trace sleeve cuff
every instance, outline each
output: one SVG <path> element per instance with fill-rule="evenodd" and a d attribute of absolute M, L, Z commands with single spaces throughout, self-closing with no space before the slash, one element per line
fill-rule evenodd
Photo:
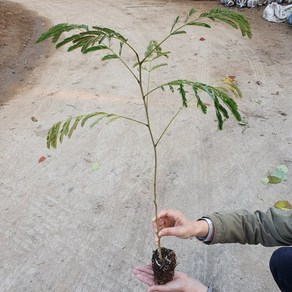
<path fill-rule="evenodd" d="M 198 237 L 199 240 L 205 242 L 211 242 L 213 238 L 214 234 L 214 228 L 213 223 L 210 219 L 206 217 L 203 217 L 198 220 L 203 220 L 207 222 L 208 224 L 208 233 L 206 237 L 202 238 L 203 237 Z M 209 292 L 209 290 L 207 291 Z M 212 291 L 211 289 L 210 291 Z"/>

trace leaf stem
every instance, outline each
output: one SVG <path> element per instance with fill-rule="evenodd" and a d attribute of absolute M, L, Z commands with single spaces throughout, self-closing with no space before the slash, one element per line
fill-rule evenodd
<path fill-rule="evenodd" d="M 150 70 L 152 65 L 152 61 L 150 61 L 148 74 L 147 87 L 147 93 L 148 93 L 150 88 L 151 72 Z M 146 98 L 146 104 L 148 108 L 149 106 L 149 95 L 147 95 Z"/>
<path fill-rule="evenodd" d="M 135 119 L 123 116 L 118 116 L 121 118 L 131 121 L 141 124 L 148 127 L 149 126 L 145 123 Z"/>
<path fill-rule="evenodd" d="M 176 113 L 171 119 L 165 128 L 155 144 L 155 146 L 157 146 L 164 135 L 172 123 L 175 119 L 180 113 L 183 109 L 185 107 L 180 107 L 178 111 Z"/>
<path fill-rule="evenodd" d="M 139 79 L 138 78 L 132 70 L 122 58 L 117 54 L 109 47 L 108 48 L 111 52 L 117 56 L 117 57 L 123 64 L 133 76 L 136 80 L 138 83 L 139 81 Z M 125 44 L 127 44 L 126 42 Z"/>
<path fill-rule="evenodd" d="M 158 44 L 150 51 L 149 52 L 146 56 L 142 59 L 141 64 L 144 63 L 147 58 L 152 55 L 152 54 L 156 49 L 157 48 L 159 47 L 167 40 L 178 31 L 188 25 L 189 24 L 185 23 L 179 27 L 173 31 L 172 31 Z M 196 21 L 201 18 L 199 17 L 193 21 Z"/>

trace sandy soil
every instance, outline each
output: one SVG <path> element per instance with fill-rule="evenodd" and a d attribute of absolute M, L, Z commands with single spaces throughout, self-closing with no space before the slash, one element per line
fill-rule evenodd
<path fill-rule="evenodd" d="M 147 132 L 139 126 L 122 121 L 91 129 L 85 128 L 77 132 L 73 138 L 54 151 L 45 148 L 46 132 L 54 122 L 83 113 L 102 110 L 143 119 L 143 107 L 138 96 L 138 88 L 124 69 L 115 62 L 101 63 L 95 54 L 84 56 L 76 52 L 68 53 L 63 49 L 57 51 L 48 43 L 40 47 L 33 44 L 36 37 L 49 23 L 69 22 L 73 23 L 100 24 L 111 27 L 127 36 L 141 53 L 151 39 L 161 39 L 167 32 L 175 16 L 182 15 L 193 6 L 200 11 L 217 6 L 217 2 L 119 0 L 114 2 L 61 0 L 53 1 L 19 0 L 28 12 L 6 1 L 0 1 L 1 53 L 0 163 L 1 218 L 0 223 L 0 291 L 146 291 L 145 287 L 136 281 L 131 274 L 132 267 L 149 261 L 154 246 L 150 223 L 153 213 L 151 193 L 152 175 L 152 153 Z M 285 24 L 272 24 L 261 19 L 262 8 L 242 11 L 250 20 L 254 36 L 252 40 L 243 39 L 238 32 L 220 23 L 213 23 L 213 30 L 191 29 L 186 37 L 176 37 L 164 46 L 173 52 L 167 69 L 163 68 L 154 76 L 153 81 L 186 78 L 214 84 L 227 74 L 236 76 L 244 96 L 238 103 L 242 114 L 248 123 L 243 128 L 230 119 L 222 132 L 218 131 L 212 115 L 203 116 L 199 111 L 187 110 L 181 115 L 165 137 L 159 149 L 159 208 L 168 207 L 180 209 L 194 219 L 205 214 L 219 210 L 244 208 L 249 210 L 266 209 L 279 199 L 291 199 L 292 179 L 279 185 L 264 187 L 259 180 L 281 163 L 292 169 L 292 106 L 291 102 L 292 82 L 292 70 L 291 29 Z M 168 238 L 162 244 L 175 250 L 179 261 L 178 269 L 224 291 L 277 291 L 269 273 L 268 262 L 273 249 L 259 246 L 222 245 L 206 246 L 195 240 L 181 240 Z M 156 136 L 177 107 L 179 99 L 162 93 L 151 100 L 153 107 L 150 115 L 156 121 L 155 132 Z M 100 168 L 92 172 L 92 166 L 98 160 Z"/>

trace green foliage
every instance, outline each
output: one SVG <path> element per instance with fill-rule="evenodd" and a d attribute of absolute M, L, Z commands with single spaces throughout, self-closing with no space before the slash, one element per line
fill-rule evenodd
<path fill-rule="evenodd" d="M 146 122 L 140 121 L 132 118 L 104 112 L 95 112 L 68 119 L 64 121 L 55 123 L 48 131 L 47 140 L 47 147 L 57 148 L 57 142 L 62 143 L 64 137 L 70 138 L 79 125 L 84 126 L 88 120 L 94 119 L 90 126 L 92 127 L 99 123 L 102 119 L 108 119 L 108 123 L 118 119 L 123 118 L 146 126 L 149 133 L 154 152 L 153 202 L 155 210 L 157 229 L 159 232 L 156 183 L 157 179 L 157 146 L 168 129 L 177 116 L 181 113 L 182 109 L 187 107 L 192 100 L 196 100 L 198 106 L 205 115 L 207 112 L 207 103 L 204 102 L 202 95 L 207 95 L 213 102 L 219 130 L 222 129 L 224 120 L 229 118 L 228 109 L 238 121 L 242 121 L 235 102 L 229 95 L 230 91 L 235 97 L 241 97 L 241 93 L 234 80 L 227 80 L 224 87 L 215 87 L 202 83 L 189 80 L 179 79 L 161 84 L 152 89 L 150 80 L 151 72 L 162 67 L 167 66 L 166 62 L 160 62 L 160 58 L 168 58 L 170 53 L 162 49 L 162 45 L 171 37 L 179 37 L 187 33 L 187 30 L 197 26 L 207 28 L 211 28 L 210 24 L 200 21 L 204 18 L 221 21 L 237 29 L 239 28 L 243 36 L 251 37 L 251 33 L 249 24 L 243 16 L 231 10 L 216 8 L 202 14 L 195 18 L 196 9 L 190 9 L 183 22 L 178 15 L 174 21 L 167 36 L 162 41 L 150 40 L 143 58 L 130 42 L 123 36 L 119 33 L 109 28 L 98 26 L 93 26 L 89 29 L 88 25 L 65 24 L 67 23 L 58 24 L 54 26 L 40 36 L 36 43 L 46 40 L 50 38 L 57 48 L 68 45 L 68 51 L 72 51 L 78 49 L 84 54 L 92 52 L 106 51 L 106 53 L 102 58 L 103 61 L 108 60 L 118 59 L 133 76 L 138 85 L 146 114 Z M 170 120 L 158 138 L 155 138 L 153 134 L 149 112 L 149 98 L 152 93 L 159 89 L 164 90 L 165 87 L 170 89 L 171 93 L 177 91 L 181 97 L 182 101 L 182 105 L 177 112 Z M 124 59 L 122 52 L 124 45 L 135 58 L 134 64 L 129 64 L 129 58 Z M 144 70 L 148 71 L 146 80 L 147 89 L 145 90 Z M 162 260 L 160 244 L 160 238 L 158 241 L 158 252 Z M 98 163 L 93 166 L 94 171 L 98 169 Z M 138 73 L 133 71 L 133 67 L 137 69 Z M 63 39 L 59 40 L 62 35 Z"/>
<path fill-rule="evenodd" d="M 104 112 L 94 112 L 92 113 L 78 116 L 74 118 L 70 118 L 64 121 L 55 123 L 49 130 L 47 136 L 47 147 L 50 148 L 52 147 L 56 149 L 58 140 L 61 144 L 62 143 L 64 137 L 71 138 L 73 132 L 78 128 L 76 127 L 80 124 L 82 128 L 90 118 L 91 119 L 96 116 L 96 119 L 90 124 L 90 128 L 94 127 L 96 125 L 103 119 L 108 119 L 107 124 L 108 124 L 120 118 L 126 118 L 115 114 L 111 114 Z M 73 123 L 71 126 L 71 122 Z"/>
<path fill-rule="evenodd" d="M 218 128 L 221 130 L 223 126 L 224 118 L 228 119 L 229 117 L 228 111 L 225 107 L 229 109 L 237 121 L 241 121 L 241 117 L 236 103 L 226 92 L 217 88 L 203 83 L 190 81 L 191 80 L 174 80 L 160 86 L 161 88 L 168 87 L 174 93 L 174 87 L 177 87 L 177 91 L 181 94 L 182 102 L 183 107 L 187 107 L 188 102 L 187 95 L 187 91 L 185 90 L 185 86 L 189 86 L 193 93 L 191 96 L 191 99 L 194 95 L 197 100 L 197 105 L 202 111 L 205 115 L 207 112 L 207 104 L 203 102 L 200 96 L 201 93 L 206 93 L 213 101 L 215 109 L 216 116 L 218 124 Z"/>
<path fill-rule="evenodd" d="M 88 120 L 95 117 L 95 121 L 91 124 L 91 128 L 104 118 L 108 118 L 110 122 L 119 118 L 124 118 L 147 126 L 151 132 L 148 111 L 148 101 L 149 97 L 155 90 L 160 89 L 168 88 L 173 92 L 177 91 L 181 97 L 182 101 L 182 107 L 188 107 L 190 100 L 196 100 L 197 107 L 201 109 L 202 113 L 207 114 L 207 104 L 203 99 L 203 95 L 208 96 L 213 102 L 219 129 L 222 129 L 224 120 L 229 118 L 229 110 L 238 122 L 242 121 L 234 100 L 230 97 L 230 93 L 236 97 L 241 97 L 242 95 L 240 90 L 232 78 L 224 78 L 224 86 L 219 87 L 215 87 L 202 83 L 189 80 L 175 80 L 159 85 L 152 89 L 148 88 L 147 93 L 144 92 L 143 77 L 142 70 L 147 70 L 149 79 L 151 72 L 169 64 L 159 61 L 160 58 L 169 58 L 170 51 L 166 51 L 162 49 L 162 45 L 171 37 L 178 35 L 182 35 L 187 33 L 186 29 L 197 26 L 211 28 L 209 24 L 201 21 L 203 18 L 221 21 L 237 29 L 239 28 L 243 36 L 252 37 L 248 21 L 242 15 L 231 10 L 216 8 L 201 14 L 195 19 L 196 10 L 192 8 L 183 20 L 178 15 L 174 20 L 169 33 L 162 41 L 151 40 L 147 47 L 143 59 L 139 54 L 123 35 L 109 28 L 100 26 L 92 26 L 90 29 L 87 25 L 69 24 L 65 23 L 57 24 L 41 35 L 36 42 L 38 43 L 51 38 L 51 40 L 55 45 L 58 48 L 68 45 L 67 51 L 72 51 L 78 49 L 84 54 L 93 52 L 108 51 L 101 59 L 102 61 L 119 59 L 130 72 L 138 83 L 145 106 L 147 121 L 146 123 L 130 118 L 102 112 L 95 112 L 91 114 L 79 116 L 75 118 L 70 118 L 65 121 L 54 124 L 48 132 L 47 141 L 47 146 L 56 148 L 58 139 L 61 144 L 64 137 L 70 138 L 79 124 L 83 127 Z M 122 54 L 123 46 L 127 46 L 130 51 L 135 55 L 136 59 L 135 63 L 131 66 L 123 59 Z M 131 70 L 135 67 L 138 67 L 138 74 Z M 167 129 L 172 122 L 176 115 L 165 128 Z M 119 46 L 112 46 L 115 40 Z M 164 131 L 158 140 L 164 135 Z"/>
<path fill-rule="evenodd" d="M 88 26 L 86 25 L 78 25 L 74 24 L 60 23 L 62 24 L 58 24 L 52 27 L 46 32 L 41 35 L 37 40 L 36 43 L 39 43 L 49 38 L 52 38 L 52 42 L 56 44 L 60 37 L 64 32 L 69 32 L 69 31 L 77 29 L 84 30 L 88 31 Z M 70 40 L 67 40 L 67 42 L 71 42 L 74 39 L 78 37 L 74 35 L 75 36 L 72 36 Z"/>
<path fill-rule="evenodd" d="M 83 24 L 82 25 L 62 23 L 54 26 L 44 33 L 37 39 L 36 43 L 39 43 L 47 39 L 52 38 L 52 42 L 56 44 L 56 48 L 59 48 L 67 44 L 72 44 L 68 47 L 68 51 L 72 51 L 76 49 L 80 48 L 82 53 L 86 53 L 101 50 L 110 49 L 110 43 L 112 39 L 117 39 L 120 43 L 120 50 L 118 55 L 120 55 L 122 50 L 123 44 L 127 42 L 127 39 L 117 32 L 111 29 L 103 27 L 97 26 L 93 26 L 91 31 L 88 26 Z M 70 36 L 63 39 L 62 41 L 58 42 L 62 34 L 76 29 L 82 32 L 78 33 Z M 103 60 L 106 60 L 115 58 L 117 57 L 108 57 L 109 55 L 103 57 Z M 107 45 L 103 44 L 106 40 Z"/>
<path fill-rule="evenodd" d="M 37 39 L 36 44 L 51 38 L 52 42 L 56 44 L 56 48 L 59 48 L 69 43 L 68 51 L 72 51 L 80 48 L 81 52 L 85 53 L 102 50 L 110 49 L 111 40 L 114 39 L 120 42 L 120 50 L 111 56 L 121 56 L 123 44 L 129 45 L 127 38 L 115 31 L 109 28 L 98 26 L 92 26 L 91 30 L 87 25 L 81 24 L 74 24 L 62 23 L 54 26 L 44 33 Z M 169 35 L 160 43 L 154 40 L 150 41 L 145 54 L 145 57 L 141 63 L 149 61 L 149 58 L 153 60 L 162 56 L 168 57 L 169 52 L 162 52 L 161 45 L 165 40 L 174 35 L 186 34 L 187 32 L 181 28 L 189 26 L 201 26 L 207 28 L 211 28 L 210 24 L 198 20 L 205 18 L 222 21 L 235 28 L 239 28 L 243 36 L 248 36 L 250 39 L 252 35 L 249 24 L 244 16 L 231 10 L 220 8 L 214 8 L 207 12 L 203 13 L 196 19 L 190 20 L 190 19 L 196 12 L 196 10 L 192 8 L 188 13 L 185 20 L 181 25 L 179 16 L 176 17 L 171 27 Z M 60 37 L 64 34 L 76 30 L 81 31 L 65 38 L 61 41 L 59 41 Z M 108 58 L 106 56 L 101 59 L 106 60 L 117 58 L 116 57 Z M 153 53 L 155 53 L 154 59 L 153 57 Z"/>
<path fill-rule="evenodd" d="M 226 23 L 234 28 L 238 29 L 239 28 L 243 36 L 247 36 L 248 38 L 252 38 L 252 34 L 249 23 L 245 17 L 241 14 L 235 12 L 231 10 L 223 8 L 216 8 L 212 9 L 208 12 L 203 13 L 199 16 L 202 18 L 209 18 L 213 20 L 219 20 Z"/>

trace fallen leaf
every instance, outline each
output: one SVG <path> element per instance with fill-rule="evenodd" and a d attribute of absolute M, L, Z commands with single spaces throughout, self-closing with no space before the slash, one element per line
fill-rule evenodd
<path fill-rule="evenodd" d="M 198 40 L 203 41 L 205 41 L 205 39 L 206 38 L 202 37 Z"/>
<path fill-rule="evenodd" d="M 280 178 L 276 176 L 267 176 L 269 180 L 269 183 L 272 184 L 277 184 L 281 182 L 282 181 L 281 178 Z"/>
<path fill-rule="evenodd" d="M 33 116 L 32 115 L 31 119 L 33 122 L 37 122 L 38 120 Z"/>
<path fill-rule="evenodd" d="M 98 161 L 96 161 L 92 166 L 92 171 L 97 171 L 98 170 L 100 165 Z"/>
<path fill-rule="evenodd" d="M 265 177 L 261 179 L 261 181 L 264 185 L 271 184 L 277 184 L 283 181 L 287 180 L 288 167 L 285 165 L 279 165 L 272 173 L 272 174 Z"/>
<path fill-rule="evenodd" d="M 262 84 L 262 82 L 260 81 L 256 81 L 256 84 L 261 86 Z"/>
<path fill-rule="evenodd" d="M 45 159 L 46 161 L 46 157 L 45 156 L 41 156 L 38 161 L 38 163 L 40 163 L 44 161 Z"/>
<path fill-rule="evenodd" d="M 292 205 L 287 201 L 277 201 L 274 205 L 275 208 L 284 210 L 288 210 L 292 209 Z"/>
<path fill-rule="evenodd" d="M 236 76 L 233 76 L 231 75 L 227 77 L 230 78 L 228 79 L 235 80 Z"/>
<path fill-rule="evenodd" d="M 279 178 L 275 176 L 269 176 L 262 178 L 261 181 L 264 185 L 271 184 L 276 184 L 281 183 L 282 180 Z"/>
<path fill-rule="evenodd" d="M 272 174 L 272 176 L 277 177 L 283 181 L 283 180 L 287 180 L 288 167 L 285 165 L 279 165 L 276 169 Z"/>
<path fill-rule="evenodd" d="M 261 182 L 265 185 L 269 184 L 269 180 L 268 177 L 265 177 L 261 179 Z"/>

